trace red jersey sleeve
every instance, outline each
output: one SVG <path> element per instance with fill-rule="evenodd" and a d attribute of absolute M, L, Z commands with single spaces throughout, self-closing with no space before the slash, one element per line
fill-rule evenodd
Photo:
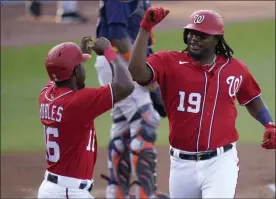
<path fill-rule="evenodd" d="M 162 56 L 163 52 L 159 52 L 157 53 L 151 54 L 147 59 L 146 64 L 147 62 L 148 67 L 150 67 L 153 73 L 153 78 L 151 82 L 150 83 L 157 81 L 159 84 L 160 82 L 160 78 L 162 78 L 163 77 L 165 73 L 165 69 L 164 62 L 162 59 Z"/>
<path fill-rule="evenodd" d="M 242 64 L 243 68 L 245 69 L 245 73 L 239 90 L 237 94 L 237 99 L 240 105 L 245 105 L 261 95 L 261 90 L 257 82 L 247 68 L 246 65 Z"/>
<path fill-rule="evenodd" d="M 97 88 L 85 88 L 78 91 L 75 95 L 74 103 L 77 104 L 77 107 L 79 111 L 81 111 L 83 116 L 87 116 L 88 119 L 94 119 L 98 116 L 113 108 L 113 93 L 112 88 L 110 84 Z"/>

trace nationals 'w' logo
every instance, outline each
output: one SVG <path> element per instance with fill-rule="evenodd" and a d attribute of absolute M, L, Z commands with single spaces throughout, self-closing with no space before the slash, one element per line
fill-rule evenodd
<path fill-rule="evenodd" d="M 196 24 L 200 24 L 204 21 L 205 17 L 204 15 L 195 15 L 194 18 L 194 23 Z"/>
<path fill-rule="evenodd" d="M 235 96 L 239 89 L 242 82 L 242 76 L 238 77 L 240 78 L 233 76 L 229 76 L 226 81 L 227 84 L 229 84 L 229 96 L 231 97 Z"/>

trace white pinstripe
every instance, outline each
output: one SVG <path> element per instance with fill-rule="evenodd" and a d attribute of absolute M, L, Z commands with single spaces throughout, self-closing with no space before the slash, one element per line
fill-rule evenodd
<path fill-rule="evenodd" d="M 212 131 L 213 122 L 214 118 L 214 115 L 217 103 L 217 100 L 219 92 L 220 78 L 220 74 L 223 68 L 229 63 L 230 59 L 228 58 L 226 62 L 220 69 L 218 73 L 217 88 L 216 96 L 215 101 L 215 102 L 212 113 L 212 117 L 209 130 L 208 146 L 206 150 L 207 151 L 209 150 L 211 137 Z"/>
<path fill-rule="evenodd" d="M 46 99 L 51 102 L 64 96 L 72 92 L 73 92 L 73 90 L 69 90 L 71 91 L 68 91 L 65 93 L 61 95 L 60 95 L 57 97 L 53 99 L 51 99 L 47 97 L 48 91 L 44 94 Z"/>
<path fill-rule="evenodd" d="M 202 110 L 200 120 L 198 133 L 197 142 L 197 151 L 198 153 L 199 138 L 200 138 L 201 128 L 202 120 L 204 111 L 205 103 L 206 96 L 207 84 L 208 79 L 206 73 L 207 72 L 204 72 L 205 78 L 204 92 L 204 96 L 203 101 Z"/>

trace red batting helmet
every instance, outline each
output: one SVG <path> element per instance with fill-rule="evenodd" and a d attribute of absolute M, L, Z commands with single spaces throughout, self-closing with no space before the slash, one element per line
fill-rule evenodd
<path fill-rule="evenodd" d="M 210 35 L 223 35 L 224 33 L 224 25 L 222 17 L 217 13 L 213 11 L 209 10 L 199 10 L 192 13 L 193 14 L 189 17 L 189 21 L 188 24 L 184 27 L 182 28 L 187 29 L 189 29 L 198 31 L 203 32 Z"/>
<path fill-rule="evenodd" d="M 86 61 L 91 58 L 91 54 L 84 54 L 82 53 L 80 48 L 77 44 L 70 42 L 66 42 L 55 46 L 49 51 L 47 57 L 45 61 L 45 66 L 49 76 L 51 80 L 57 82 L 66 80 L 70 78 L 75 67 L 79 64 Z"/>

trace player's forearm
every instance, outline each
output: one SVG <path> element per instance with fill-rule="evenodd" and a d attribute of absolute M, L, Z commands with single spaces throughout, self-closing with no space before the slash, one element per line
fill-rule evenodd
<path fill-rule="evenodd" d="M 273 122 L 273 120 L 264 102 L 261 97 L 258 97 L 246 105 L 246 107 L 251 116 L 257 120 L 263 125 L 265 125 L 269 123 L 269 122 Z"/>
<path fill-rule="evenodd" d="M 113 90 L 114 102 L 115 103 L 125 98 L 129 95 L 131 94 L 134 89 L 134 83 L 132 79 L 131 75 L 126 66 L 122 62 L 117 59 L 110 63 L 112 72 L 113 72 L 113 80 L 111 84 Z"/>
<path fill-rule="evenodd" d="M 134 80 L 138 82 L 143 82 L 150 81 L 151 76 L 150 72 L 151 73 L 150 69 L 146 66 L 146 62 L 147 54 L 146 55 L 147 49 L 147 44 L 149 37 L 149 32 L 145 31 L 144 29 L 140 28 L 140 30 L 133 46 L 129 65 L 129 69 Z"/>

